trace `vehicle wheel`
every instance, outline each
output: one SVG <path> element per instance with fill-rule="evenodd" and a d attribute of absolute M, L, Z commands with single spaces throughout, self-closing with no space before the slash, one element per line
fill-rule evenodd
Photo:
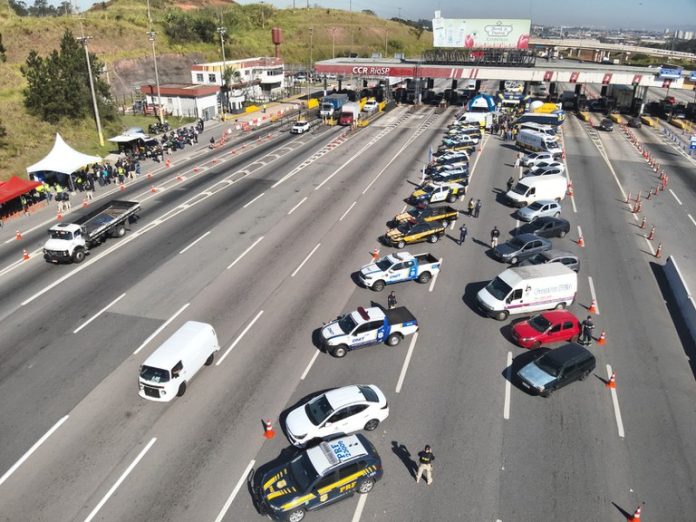
<path fill-rule="evenodd" d="M 574 336 L 570 338 L 570 342 L 577 343 L 579 339 L 579 337 L 578 335 L 574 335 Z"/>
<path fill-rule="evenodd" d="M 359 493 L 364 494 L 371 492 L 374 487 L 375 483 L 376 482 L 372 479 L 368 478 L 360 482 L 357 489 Z"/>
<path fill-rule="evenodd" d="M 403 241 L 399 241 L 397 244 L 397 248 L 399 249 L 403 249 L 405 246 L 405 242 Z"/>
<path fill-rule="evenodd" d="M 400 334 L 398 333 L 392 333 L 387 339 L 387 345 L 391 346 L 395 346 L 399 344 L 400 343 L 402 338 Z"/>
<path fill-rule="evenodd" d="M 377 428 L 379 424 L 379 420 L 377 419 L 372 419 L 368 421 L 364 427 L 365 431 L 373 431 Z"/>
<path fill-rule="evenodd" d="M 212 364 L 214 360 L 214 353 L 211 353 L 205 362 L 205 365 L 208 366 L 212 365 Z"/>
<path fill-rule="evenodd" d="M 503 321 L 507 319 L 509 315 L 509 313 L 507 310 L 504 310 L 499 312 L 495 315 L 496 320 Z"/>
<path fill-rule="evenodd" d="M 435 243 L 438 241 L 438 237 L 437 234 L 434 234 L 428 237 L 428 242 L 431 243 Z"/>
<path fill-rule="evenodd" d="M 424 272 L 419 275 L 418 280 L 419 283 L 424 284 L 428 283 L 432 277 L 430 272 Z"/>
<path fill-rule="evenodd" d="M 452 194 L 449 194 L 447 198 L 447 202 L 452 203 L 454 203 L 456 200 L 456 196 Z"/>
<path fill-rule="evenodd" d="M 179 387 L 177 394 L 177 397 L 180 397 L 184 395 L 186 391 L 187 385 L 186 387 L 186 382 L 182 382 Z"/>
<path fill-rule="evenodd" d="M 518 262 L 519 261 L 517 257 L 512 257 L 510 261 L 512 265 L 516 265 Z"/>
<path fill-rule="evenodd" d="M 443 227 L 447 228 L 448 227 L 450 223 L 449 220 L 442 220 L 442 223 Z"/>
<path fill-rule="evenodd" d="M 540 393 L 541 397 L 548 398 L 551 394 L 551 390 L 544 390 L 544 391 Z"/>
<path fill-rule="evenodd" d="M 560 216 L 560 212 L 556 212 L 554 215 L 554 218 L 559 218 Z"/>
<path fill-rule="evenodd" d="M 347 349 L 345 345 L 341 345 L 333 348 L 332 352 L 331 350 L 331 355 L 337 358 L 341 358 L 345 356 L 347 352 Z"/>
<path fill-rule="evenodd" d="M 541 344 L 538 340 L 531 345 L 531 349 L 533 349 L 535 350 L 540 348 L 541 346 Z"/>
<path fill-rule="evenodd" d="M 579 380 L 584 381 L 588 376 L 590 372 L 589 370 L 585 372 L 580 376 Z"/>
<path fill-rule="evenodd" d="M 305 515 L 305 511 L 302 509 L 295 509 L 288 514 L 286 520 L 289 522 L 299 522 L 304 519 Z"/>
<path fill-rule="evenodd" d="M 562 238 L 566 235 L 566 231 L 562 231 L 559 233 L 559 237 Z"/>
<path fill-rule="evenodd" d="M 373 291 L 380 292 L 385 288 L 385 282 L 381 280 L 379 280 L 374 283 L 373 282 L 372 289 Z"/>
<path fill-rule="evenodd" d="M 556 310 L 561 310 L 566 308 L 566 303 L 564 302 L 560 302 L 562 303 L 558 303 L 555 307 Z"/>
<path fill-rule="evenodd" d="M 118 238 L 122 237 L 125 235 L 126 231 L 124 226 L 118 226 L 113 232 L 113 237 Z"/>
<path fill-rule="evenodd" d="M 73 254 L 72 259 L 74 263 L 80 263 L 84 260 L 85 256 L 85 254 L 84 250 L 77 249 L 79 250 L 75 250 Z"/>

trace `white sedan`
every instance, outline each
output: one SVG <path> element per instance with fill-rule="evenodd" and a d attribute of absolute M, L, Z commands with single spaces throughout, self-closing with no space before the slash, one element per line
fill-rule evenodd
<path fill-rule="evenodd" d="M 309 131 L 310 130 L 310 126 L 309 122 L 305 121 L 296 121 L 292 127 L 290 132 L 293 134 L 302 134 Z"/>
<path fill-rule="evenodd" d="M 303 447 L 312 442 L 342 434 L 349 434 L 360 430 L 373 431 L 389 414 L 389 407 L 385 395 L 376 385 L 351 385 L 331 390 L 315 397 L 291 411 L 287 416 L 285 423 L 286 433 L 290 442 L 297 447 Z"/>

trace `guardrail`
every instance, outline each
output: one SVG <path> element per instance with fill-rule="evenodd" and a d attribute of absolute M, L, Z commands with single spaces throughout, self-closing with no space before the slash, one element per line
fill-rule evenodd
<path fill-rule="evenodd" d="M 690 133 L 685 127 L 681 128 L 681 132 L 677 131 L 678 132 L 673 131 L 670 127 L 666 125 L 662 125 L 662 132 L 665 137 L 669 140 L 673 142 L 675 146 L 682 149 L 686 153 L 692 156 L 696 151 L 690 149 Z"/>
<path fill-rule="evenodd" d="M 686 283 L 683 278 L 676 262 L 671 255 L 669 256 L 664 266 L 664 272 L 669 285 L 680 313 L 688 329 L 692 339 L 696 342 L 696 303 Z"/>

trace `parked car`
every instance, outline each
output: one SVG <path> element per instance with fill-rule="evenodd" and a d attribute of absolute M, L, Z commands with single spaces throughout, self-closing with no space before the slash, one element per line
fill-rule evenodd
<path fill-rule="evenodd" d="M 527 154 L 521 158 L 521 166 L 530 168 L 542 162 L 550 162 L 555 161 L 554 156 L 551 152 L 547 152 L 543 151 L 545 152 L 540 152 Z"/>
<path fill-rule="evenodd" d="M 524 170 L 524 175 L 529 175 L 528 173 L 538 170 L 548 168 L 555 167 L 559 167 L 565 170 L 563 163 L 553 159 L 546 159 L 544 160 L 535 161 L 529 165 L 529 167 Z"/>
<path fill-rule="evenodd" d="M 368 100 L 363 107 L 362 111 L 366 113 L 371 114 L 377 111 L 379 107 L 379 106 L 376 100 Z"/>
<path fill-rule="evenodd" d="M 522 387 L 537 393 L 543 397 L 548 397 L 552 392 L 577 380 L 583 380 L 596 368 L 596 360 L 593 354 L 585 348 L 575 343 L 570 343 L 552 350 L 540 350 L 540 356 L 535 360 L 524 366 L 517 372 L 517 376 L 520 380 Z"/>
<path fill-rule="evenodd" d="M 614 123 L 613 121 L 607 118 L 603 118 L 605 119 L 602 119 L 598 127 L 602 130 L 609 132 L 613 131 Z"/>
<path fill-rule="evenodd" d="M 521 220 L 527 222 L 531 222 L 539 218 L 548 216 L 555 217 L 559 217 L 561 212 L 561 205 L 557 202 L 553 200 L 538 200 L 525 207 L 520 208 L 516 212 L 517 217 Z"/>
<path fill-rule="evenodd" d="M 515 323 L 512 327 L 511 332 L 512 339 L 520 346 L 529 349 L 537 349 L 544 345 L 561 342 L 577 342 L 581 331 L 580 321 L 570 312 L 566 310 L 552 310 L 535 315 L 526 320 Z"/>
<path fill-rule="evenodd" d="M 536 254 L 519 263 L 519 266 L 525 266 L 538 265 L 548 263 L 559 263 L 564 265 L 576 272 L 579 272 L 580 266 L 580 262 L 578 256 L 570 252 L 555 249 L 552 249 Z"/>
<path fill-rule="evenodd" d="M 628 120 L 628 126 L 632 128 L 641 128 L 642 126 L 642 122 L 640 118 L 638 117 L 633 117 Z"/>
<path fill-rule="evenodd" d="M 554 175 L 562 175 L 565 171 L 565 167 L 561 164 L 557 165 L 552 165 L 541 167 L 542 166 L 535 167 L 524 172 L 523 177 L 545 176 Z"/>
<path fill-rule="evenodd" d="M 293 124 L 293 125 L 290 131 L 292 135 L 293 134 L 302 134 L 309 131 L 310 129 L 310 125 L 308 121 L 298 121 Z"/>
<path fill-rule="evenodd" d="M 513 265 L 538 253 L 552 249 L 552 244 L 548 239 L 541 238 L 533 234 L 521 234 L 514 237 L 508 241 L 495 247 L 492 252 L 493 257 L 502 262 L 508 262 Z"/>
<path fill-rule="evenodd" d="M 546 238 L 557 237 L 563 237 L 570 231 L 570 225 L 568 221 L 562 218 L 546 216 L 537 219 L 530 223 L 527 223 L 518 228 L 513 231 L 513 235 L 525 234 L 526 233 L 534 234 L 538 236 Z"/>

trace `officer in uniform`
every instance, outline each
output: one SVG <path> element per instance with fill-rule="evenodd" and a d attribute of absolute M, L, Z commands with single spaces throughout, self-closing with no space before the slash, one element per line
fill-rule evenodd
<path fill-rule="evenodd" d="M 491 238 L 491 248 L 495 248 L 498 244 L 498 239 L 500 235 L 500 232 L 496 225 L 493 229 L 492 229 L 490 234 Z"/>
<path fill-rule="evenodd" d="M 396 307 L 397 301 L 394 290 L 393 292 L 392 290 L 388 296 L 388 309 L 393 309 Z"/>
<path fill-rule="evenodd" d="M 435 458 L 429 445 L 426 445 L 423 451 L 419 452 L 419 464 L 416 477 L 417 484 L 422 476 L 425 475 L 425 479 L 428 485 L 432 485 L 432 463 Z"/>
<path fill-rule="evenodd" d="M 594 329 L 594 325 L 592 319 L 589 314 L 586 319 L 581 323 L 582 329 L 582 336 L 580 342 L 584 345 L 590 345 L 592 342 L 592 330 Z"/>

